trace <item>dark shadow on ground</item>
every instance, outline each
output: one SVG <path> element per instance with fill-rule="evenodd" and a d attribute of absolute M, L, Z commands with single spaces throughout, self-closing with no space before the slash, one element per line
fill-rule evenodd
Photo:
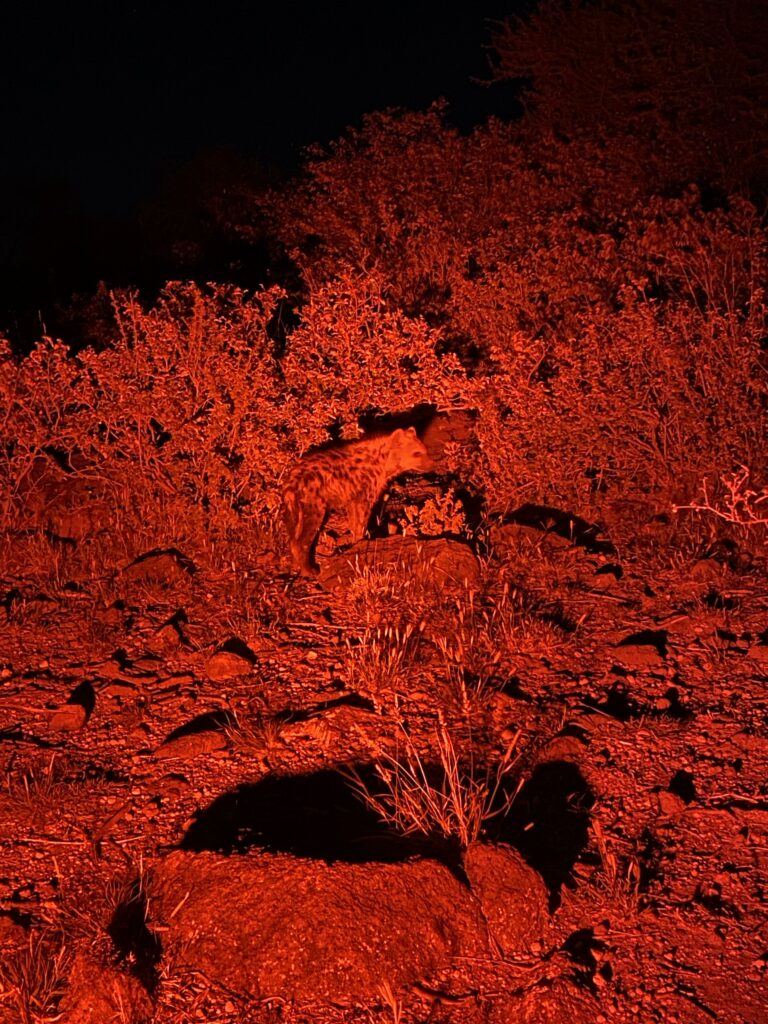
<path fill-rule="evenodd" d="M 141 881 L 137 878 L 126 890 L 124 897 L 117 906 L 107 927 L 107 932 L 113 942 L 117 956 L 118 962 L 128 964 L 132 972 L 150 993 L 154 993 L 159 980 L 158 965 L 162 955 L 162 947 L 159 937 L 150 931 L 146 923 L 147 913 L 147 900 Z"/>
<path fill-rule="evenodd" d="M 466 884 L 459 844 L 440 835 L 401 834 L 382 822 L 377 813 L 361 800 L 347 772 L 353 772 L 369 792 L 381 792 L 382 784 L 371 764 L 357 764 L 343 770 L 323 770 L 309 774 L 268 777 L 255 784 L 244 784 L 222 795 L 198 813 L 179 845 L 181 849 L 198 852 L 208 850 L 235 855 L 255 849 L 327 861 L 351 863 L 400 862 L 418 856 L 439 860 Z M 491 818 L 482 838 L 515 846 L 529 864 L 541 874 L 549 890 L 552 910 L 559 905 L 561 886 L 572 882 L 573 866 L 587 845 L 589 812 L 595 798 L 578 769 L 568 762 L 554 761 L 539 765 L 521 790 L 508 813 Z M 425 765 L 426 774 L 439 786 L 439 767 Z"/>
<path fill-rule="evenodd" d="M 236 725 L 236 721 L 232 713 L 223 709 L 203 713 L 176 728 L 164 739 L 163 745 L 185 736 L 214 731 L 223 731 Z"/>
<path fill-rule="evenodd" d="M 553 533 L 594 554 L 612 555 L 616 553 L 611 541 L 600 535 L 602 531 L 598 524 L 592 523 L 573 513 L 549 506 L 527 503 L 503 517 L 503 524 L 515 524 L 541 530 L 544 533 Z"/>
<path fill-rule="evenodd" d="M 442 862 L 464 882 L 458 846 L 434 837 L 421 835 L 403 836 L 388 827 L 356 794 L 352 782 L 337 770 L 322 770 L 309 774 L 269 777 L 255 784 L 244 784 L 220 796 L 198 814 L 179 845 L 181 849 L 194 851 L 213 850 L 226 854 L 241 853 L 256 848 L 275 853 L 282 852 L 332 863 L 400 862 L 415 856 L 427 856 Z M 379 791 L 382 785 L 371 765 L 352 765 L 349 769 L 355 772 L 370 791 Z"/>
<path fill-rule="evenodd" d="M 508 843 L 518 849 L 529 865 L 541 874 L 550 892 L 550 910 L 556 909 L 560 902 L 560 891 L 563 884 L 573 884 L 573 867 L 588 844 L 589 811 L 594 803 L 594 794 L 576 766 L 566 761 L 552 761 L 538 765 L 519 793 L 507 815 L 491 823 L 492 838 Z"/>

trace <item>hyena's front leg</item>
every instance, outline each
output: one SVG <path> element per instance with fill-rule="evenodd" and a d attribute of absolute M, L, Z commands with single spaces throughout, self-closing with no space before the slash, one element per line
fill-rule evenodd
<path fill-rule="evenodd" d="M 352 536 L 353 543 L 356 543 L 362 539 L 367 528 L 371 510 L 366 503 L 358 501 L 354 501 L 349 503 L 348 512 L 348 520 L 349 526 Z"/>

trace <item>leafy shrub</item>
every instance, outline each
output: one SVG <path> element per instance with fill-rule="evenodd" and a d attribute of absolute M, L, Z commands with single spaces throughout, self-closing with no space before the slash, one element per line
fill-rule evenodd
<path fill-rule="evenodd" d="M 522 145 L 507 127 L 495 121 L 463 138 L 443 123 L 443 111 L 438 106 L 423 114 L 389 112 L 371 117 L 325 154 L 315 153 L 303 181 L 282 204 L 278 226 L 304 273 L 307 295 L 299 337 L 313 336 L 312 350 L 325 346 L 336 355 L 327 367 L 338 373 L 343 318 L 358 318 L 356 293 L 367 303 L 372 280 L 384 313 L 394 325 L 404 309 L 419 313 L 431 324 L 436 353 L 427 352 L 425 400 L 478 409 L 477 446 L 457 454 L 451 468 L 487 495 L 492 506 L 507 508 L 525 499 L 567 504 L 581 512 L 634 493 L 666 502 L 690 498 L 702 477 L 735 464 L 749 464 L 759 478 L 764 473 L 766 372 L 764 361 L 765 307 L 760 283 L 766 273 L 766 234 L 754 207 L 739 195 L 707 207 L 695 187 L 671 197 L 605 191 L 595 200 L 595 186 L 610 177 L 607 153 L 593 140 Z M 385 405 L 383 378 L 368 377 L 377 405 Z M 393 334 L 381 335 L 397 360 L 408 356 Z M 345 300 L 339 305 L 335 291 L 343 277 Z M 324 335 L 313 327 L 334 321 Z M 397 392 L 387 400 L 398 408 Z"/>
<path fill-rule="evenodd" d="M 50 462 L 59 468 L 57 486 L 77 480 L 109 500 L 117 518 L 153 528 L 158 542 L 202 533 L 221 537 L 241 522 L 242 512 L 266 526 L 279 508 L 279 479 L 287 461 L 314 445 L 329 441 L 336 426 L 344 436 L 357 436 L 359 415 L 432 401 L 448 405 L 460 392 L 464 374 L 452 356 L 437 356 L 438 336 L 423 320 L 386 308 L 379 279 L 341 274 L 309 300 L 280 360 L 267 328 L 283 293 L 277 288 L 252 296 L 232 287 L 170 284 L 152 309 L 145 309 L 134 295 L 114 296 L 117 340 L 98 351 L 87 348 L 74 355 L 63 343 L 45 338 L 26 358 L 15 361 L 7 344 L 0 351 L 0 493 L 6 523 L 16 519 L 31 507 L 44 508 L 51 487 Z"/>
<path fill-rule="evenodd" d="M 227 534 L 246 515 L 267 529 L 277 510 L 280 474 L 287 460 L 331 439 L 357 437 L 360 420 L 423 406 L 477 410 L 475 436 L 467 446 L 449 445 L 443 464 L 463 486 L 483 494 L 490 509 L 505 511 L 527 500 L 561 505 L 583 515 L 606 514 L 625 499 L 690 505 L 705 478 L 719 479 L 739 465 L 749 467 L 758 493 L 765 482 L 768 379 L 765 357 L 768 234 L 753 204 L 735 191 L 743 183 L 732 155 L 743 154 L 748 182 L 759 181 L 766 119 L 754 119 L 754 134 L 733 150 L 733 126 L 719 125 L 700 99 L 722 87 L 739 102 L 763 87 L 751 71 L 752 15 L 733 20 L 733 54 L 714 65 L 715 83 L 701 82 L 701 47 L 719 34 L 722 17 L 716 3 L 670 11 L 643 0 L 615 9 L 548 0 L 525 22 L 508 22 L 496 31 L 497 77 L 530 76 L 532 104 L 518 125 L 494 120 L 464 135 L 448 124 L 444 103 L 418 113 L 391 110 L 372 114 L 326 150 L 314 149 L 299 180 L 254 206 L 254 222 L 265 214 L 300 275 L 294 328 L 277 349 L 268 328 L 284 292 L 275 288 L 252 295 L 223 286 L 170 285 L 152 310 L 126 294 L 114 297 L 117 332 L 107 345 L 72 356 L 61 343 L 45 340 L 24 361 L 14 361 L 7 345 L 0 347 L 0 505 L 7 519 L 46 486 L 40 466 L 52 457 L 66 476 L 94 482 L 137 521 L 170 524 L 167 529 Z M 674 96 L 658 72 L 679 52 Z M 571 91 L 591 79 L 598 74 L 606 111 L 596 110 L 594 89 Z M 645 32 L 655 59 L 637 56 Z M 454 515 L 446 506 L 426 512 L 436 521 Z M 227 225 L 248 237 L 247 214 L 237 206 L 244 223 Z"/>
<path fill-rule="evenodd" d="M 281 294 L 277 288 L 250 298 L 235 288 L 169 285 L 154 308 L 146 311 L 133 295 L 116 295 L 114 301 L 119 340 L 98 352 L 88 348 L 73 356 L 61 342 L 44 339 L 24 360 L 14 360 L 7 344 L 0 352 L 0 392 L 2 403 L 0 482 L 5 518 L 19 514 L 50 481 L 34 471 L 49 454 L 68 476 L 86 480 L 141 521 L 175 513 L 192 533 L 201 528 L 222 530 L 233 524 L 235 510 L 249 503 L 257 514 L 269 510 L 268 503 L 258 504 L 245 487 L 254 483 L 260 496 L 271 494 L 289 445 L 281 431 L 286 421 L 282 391 L 267 327 Z"/>

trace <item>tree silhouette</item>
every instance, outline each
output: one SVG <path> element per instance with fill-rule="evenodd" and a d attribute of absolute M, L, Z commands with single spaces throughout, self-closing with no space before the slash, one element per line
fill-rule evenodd
<path fill-rule="evenodd" d="M 764 31 L 768 9 L 764 2 L 731 4 L 715 0 L 625 0 L 596 2 L 544 0 L 528 19 L 507 19 L 492 35 L 495 80 L 526 79 L 528 112 L 522 124 L 528 145 L 535 145 L 536 137 L 551 133 L 572 140 L 588 138 L 613 150 L 614 174 L 649 190 L 659 190 L 695 181 L 728 190 L 765 188 L 768 145 L 768 34 Z"/>

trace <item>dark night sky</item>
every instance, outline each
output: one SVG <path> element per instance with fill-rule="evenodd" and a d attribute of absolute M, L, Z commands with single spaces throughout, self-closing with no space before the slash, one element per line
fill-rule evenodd
<path fill-rule="evenodd" d="M 301 3 L 277 0 L 271 8 L 261 0 L 224 0 L 194 4 L 111 0 L 63 2 L 57 5 L 11 0 L 3 13 L 0 103 L 2 142 L 0 173 L 7 179 L 32 175 L 68 181 L 92 211 L 124 211 L 150 187 L 163 162 L 187 158 L 206 145 L 225 143 L 285 168 L 294 167 L 304 144 L 335 138 L 368 111 L 396 105 L 422 109 L 439 96 L 447 97 L 458 124 L 465 125 L 511 108 L 511 90 L 474 85 L 471 77 L 487 77 L 487 58 L 482 46 L 489 41 L 489 21 L 530 5 L 529 0 L 501 0 L 461 4 L 457 13 L 447 14 L 445 3 Z"/>
<path fill-rule="evenodd" d="M 202 152 L 224 144 L 285 176 L 298 168 L 304 146 L 337 138 L 366 112 L 397 106 L 423 110 L 438 97 L 448 99 L 451 119 L 464 130 L 492 115 L 515 116 L 514 86 L 483 87 L 472 79 L 488 79 L 487 51 L 492 23 L 511 13 L 527 11 L 536 0 L 478 0 L 447 14 L 445 2 L 377 3 L 364 0 L 324 4 L 281 0 L 201 0 L 196 4 L 150 0 L 61 0 L 9 0 L 0 7 L 0 332 L 27 346 L 44 331 L 67 331 L 54 310 L 75 291 L 89 295 L 101 279 L 114 286 L 154 288 L 165 279 L 189 276 L 226 280 L 215 254 L 205 267 L 178 267 L 160 257 L 146 216 L 153 201 L 155 219 L 178 169 Z M 259 283 L 262 271 L 256 266 L 240 283 Z"/>

